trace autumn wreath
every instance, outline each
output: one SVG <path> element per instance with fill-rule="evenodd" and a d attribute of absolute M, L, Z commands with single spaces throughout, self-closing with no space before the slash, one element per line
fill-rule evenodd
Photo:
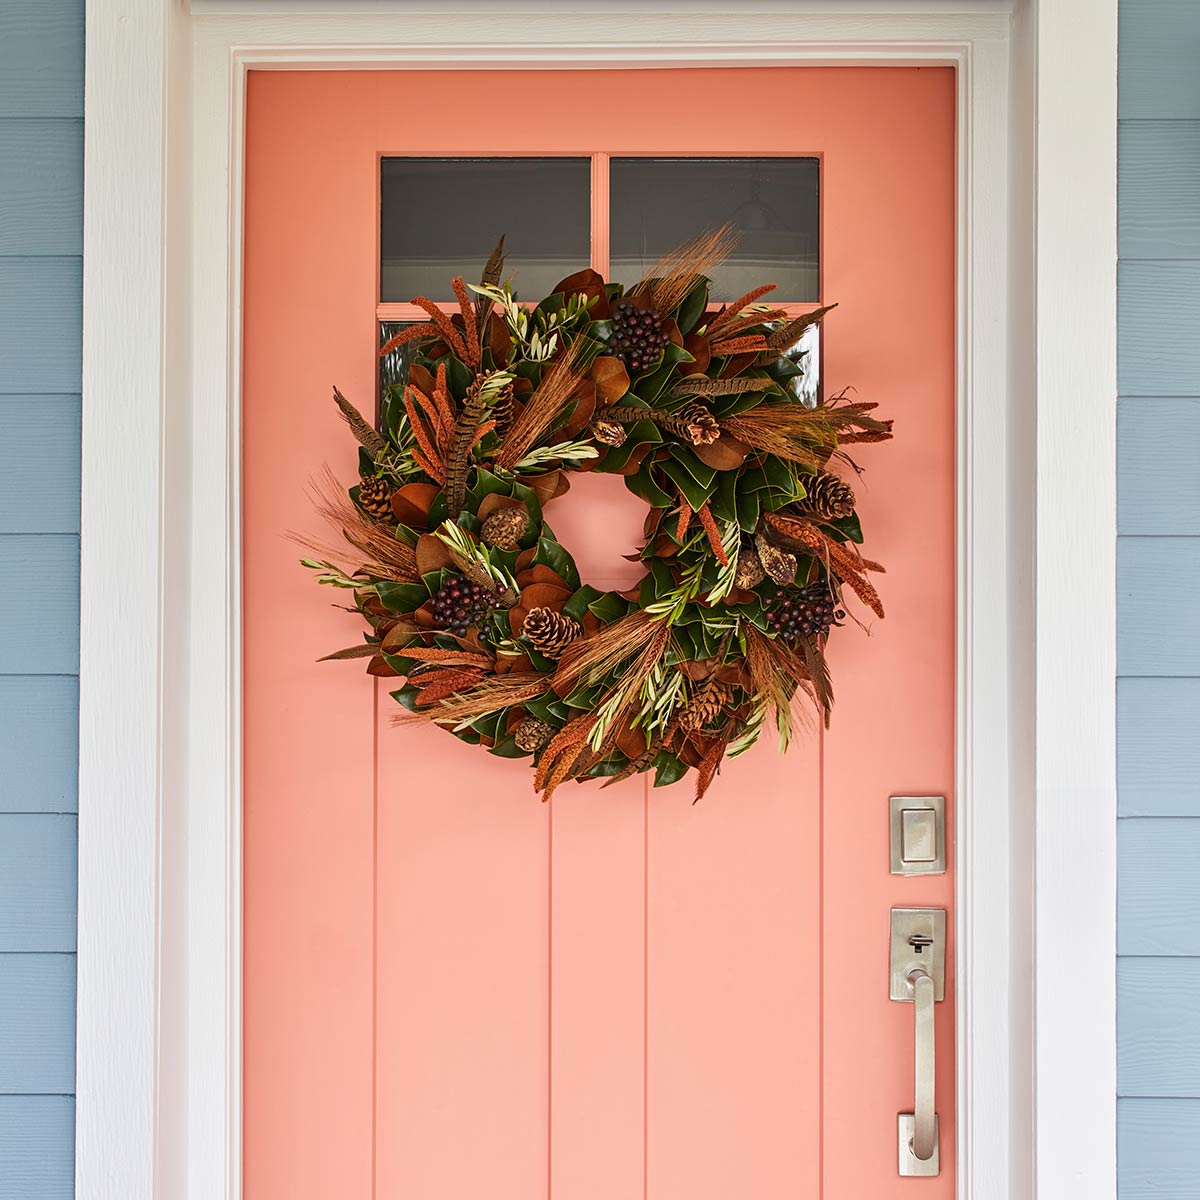
<path fill-rule="evenodd" d="M 792 320 L 761 302 L 768 285 L 719 308 L 710 306 L 708 272 L 729 251 L 729 232 L 723 229 L 690 242 L 628 290 L 586 269 L 564 280 L 535 307 L 522 306 L 503 279 L 499 245 L 474 288 L 452 281 L 460 312 L 450 315 L 425 298 L 415 299 L 430 321 L 405 327 L 383 346 L 383 356 L 416 349 L 405 379 L 384 387 L 377 429 L 335 389 L 335 399 L 360 444 L 360 481 L 346 493 L 329 476 L 317 489 L 318 507 L 355 550 L 353 570 L 308 558 L 322 582 L 348 589 L 369 627 L 364 642 L 330 658 L 369 657 L 369 673 L 403 679 L 394 696 L 410 713 L 504 757 L 533 756 L 536 788 L 547 799 L 564 780 L 606 776 L 613 781 L 653 769 L 659 786 L 696 767 L 699 799 L 724 759 L 746 751 L 770 716 L 786 749 L 796 701 L 812 701 L 827 723 L 832 697 L 823 651 L 832 626 L 841 624 L 847 589 L 880 617 L 884 610 L 866 573 L 882 569 L 861 556 L 854 492 L 831 466 L 847 465 L 846 444 L 889 439 L 892 426 L 843 394 L 809 406 L 800 397 L 806 362 L 791 350 L 829 306 Z M 582 469 L 618 474 L 647 507 L 641 584 L 627 592 L 602 592 L 582 582 L 573 561 L 547 524 L 545 511 Z"/>

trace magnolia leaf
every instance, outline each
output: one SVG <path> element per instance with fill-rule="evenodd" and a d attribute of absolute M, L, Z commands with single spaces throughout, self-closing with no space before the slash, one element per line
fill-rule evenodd
<path fill-rule="evenodd" d="M 741 467 L 750 451 L 750 446 L 727 434 L 722 434 L 718 439 L 710 443 L 693 447 L 693 452 L 701 462 L 719 471 L 725 472 L 734 471 Z"/>

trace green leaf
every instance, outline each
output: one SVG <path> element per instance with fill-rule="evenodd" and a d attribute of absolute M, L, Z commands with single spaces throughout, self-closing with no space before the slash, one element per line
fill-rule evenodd
<path fill-rule="evenodd" d="M 669 565 L 663 559 L 653 559 L 648 563 L 649 572 L 639 586 L 639 604 L 643 608 L 665 598 L 675 590 L 676 583 Z"/>
<path fill-rule="evenodd" d="M 580 577 L 572 557 L 560 544 L 542 536 L 538 541 L 533 562 L 542 564 L 553 570 L 562 578 L 569 588 L 576 589 L 580 587 Z"/>
<path fill-rule="evenodd" d="M 579 586 L 562 608 L 564 614 L 573 618 L 578 621 L 582 621 L 583 617 L 589 610 L 590 605 L 603 595 L 599 590 L 587 585 Z"/>
<path fill-rule="evenodd" d="M 737 509 L 737 519 L 742 530 L 747 533 L 752 533 L 756 530 L 761 511 L 759 500 L 759 491 L 747 487 L 738 490 L 736 505 Z"/>
<path fill-rule="evenodd" d="M 626 756 L 618 752 L 596 764 L 586 772 L 588 777 L 599 778 L 607 777 L 617 774 L 628 764 L 629 760 Z"/>
<path fill-rule="evenodd" d="M 416 702 L 418 690 L 414 685 L 408 685 L 396 691 L 390 693 L 393 699 L 410 711 L 416 712 L 420 710 Z"/>
<path fill-rule="evenodd" d="M 686 466 L 675 458 L 667 458 L 656 464 L 659 471 L 674 483 L 694 512 L 706 503 L 714 490 L 716 471 L 709 468 L 702 468 L 710 474 L 707 483 L 701 483 Z M 698 466 L 704 466 L 696 460 Z"/>
<path fill-rule="evenodd" d="M 735 471 L 718 472 L 717 487 L 710 500 L 710 507 L 713 514 L 718 520 L 733 521 L 737 519 L 737 502 L 739 473 Z"/>
<path fill-rule="evenodd" d="M 685 335 L 693 330 L 702 318 L 708 305 L 709 293 L 709 282 L 707 278 L 701 278 L 679 304 L 676 316 L 676 321 L 681 332 Z"/>
<path fill-rule="evenodd" d="M 447 365 L 447 386 L 456 399 L 462 400 L 475 377 L 474 371 L 452 354 L 438 360 L 439 364 L 443 362 Z M 436 366 L 433 373 L 436 375 Z"/>
<path fill-rule="evenodd" d="M 670 446 L 670 457 L 681 465 L 696 482 L 707 488 L 711 488 L 714 484 L 718 473 L 716 469 L 702 462 L 690 447 L 678 444 Z"/>
<path fill-rule="evenodd" d="M 608 473 L 620 471 L 629 461 L 635 449 L 646 444 L 660 444 L 663 440 L 661 432 L 654 422 L 648 420 L 636 422 L 626 428 L 626 441 L 619 447 L 610 449 L 602 462 L 596 469 Z"/>
<path fill-rule="evenodd" d="M 500 741 L 503 735 L 501 731 L 507 720 L 507 710 L 503 709 L 494 712 L 485 714 L 470 723 L 471 727 L 480 734 L 490 738 L 494 741 Z"/>
<path fill-rule="evenodd" d="M 713 398 L 711 409 L 720 420 L 754 409 L 767 400 L 776 398 L 778 391 L 777 387 L 760 391 L 733 394 Z"/>
<path fill-rule="evenodd" d="M 660 364 L 648 373 L 638 377 L 631 385 L 631 389 L 638 397 L 654 407 L 661 394 L 673 380 L 676 366 L 682 362 L 694 361 L 694 357 L 682 347 L 669 343 L 662 353 Z"/>
<path fill-rule="evenodd" d="M 609 591 L 603 594 L 588 604 L 588 608 L 598 619 L 607 624 L 613 623 L 629 613 L 629 602 L 617 593 Z"/>
<path fill-rule="evenodd" d="M 657 484 L 651 476 L 651 463 L 644 462 L 634 475 L 625 477 L 626 488 L 653 507 L 665 508 L 674 505 L 674 498 Z"/>
<path fill-rule="evenodd" d="M 860 545 L 864 540 L 860 522 L 856 512 L 846 517 L 822 526 L 834 536 L 842 535 L 837 540 L 847 540 Z"/>
<path fill-rule="evenodd" d="M 518 758 L 527 757 L 530 752 L 522 749 L 517 745 L 512 735 L 508 735 L 488 750 L 489 753 L 499 757 L 508 758 Z"/>
<path fill-rule="evenodd" d="M 406 615 L 412 613 L 429 599 L 430 591 L 424 583 L 406 583 L 383 582 L 377 585 L 377 593 L 382 604 L 391 612 Z"/>
<path fill-rule="evenodd" d="M 659 787 L 674 783 L 681 779 L 687 773 L 688 767 L 672 753 L 664 750 L 659 753 L 654 760 L 655 777 L 654 786 Z"/>

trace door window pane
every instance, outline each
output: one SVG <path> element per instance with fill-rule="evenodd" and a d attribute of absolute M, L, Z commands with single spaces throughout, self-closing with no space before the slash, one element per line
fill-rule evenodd
<path fill-rule="evenodd" d="M 730 300 L 767 281 L 779 286 L 767 299 L 779 303 L 801 303 L 819 300 L 819 161 L 814 158 L 638 158 L 612 158 L 610 165 L 611 277 L 628 283 L 636 280 L 661 256 L 697 234 L 730 221 L 740 236 L 733 255 L 714 272 L 713 299 Z"/>
<path fill-rule="evenodd" d="M 584 158 L 383 158 L 381 173 L 381 302 L 407 302 L 419 294 L 441 300 L 450 299 L 450 279 L 459 274 L 469 283 L 477 282 L 488 256 L 499 237 L 505 235 L 506 271 L 520 297 L 537 301 L 562 278 L 590 264 L 590 159 Z"/>

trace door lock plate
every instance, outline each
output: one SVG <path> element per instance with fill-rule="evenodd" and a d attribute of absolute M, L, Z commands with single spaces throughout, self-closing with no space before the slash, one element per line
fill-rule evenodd
<path fill-rule="evenodd" d="M 910 972 L 921 969 L 933 978 L 935 1001 L 944 1000 L 945 984 L 946 915 L 945 909 L 923 908 L 892 908 L 891 915 L 889 989 L 890 999 L 903 1002 L 913 1002 L 913 988 L 909 981 Z"/>
<path fill-rule="evenodd" d="M 915 1132 L 915 1118 L 913 1113 L 900 1113 L 898 1117 L 898 1175 L 905 1177 L 928 1177 L 937 1176 L 940 1172 L 939 1150 L 940 1132 L 938 1118 L 934 1115 L 935 1142 L 932 1156 L 927 1160 L 918 1159 L 913 1152 L 913 1140 Z"/>
<path fill-rule="evenodd" d="M 892 874 L 910 876 L 944 874 L 946 869 L 945 802 L 944 796 L 891 796 L 889 800 L 890 868 Z"/>

